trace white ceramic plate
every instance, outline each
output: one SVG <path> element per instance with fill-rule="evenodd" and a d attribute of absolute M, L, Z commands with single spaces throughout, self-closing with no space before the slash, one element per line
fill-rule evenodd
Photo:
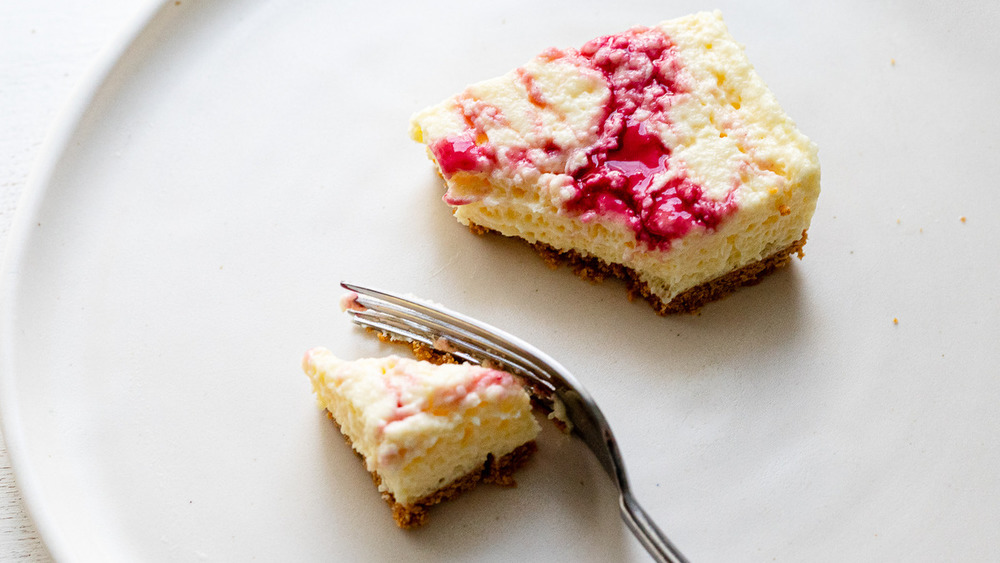
<path fill-rule="evenodd" d="M 342 279 L 421 295 L 508 329 L 556 356 L 590 388 L 616 430 L 639 498 L 672 539 L 695 561 L 996 560 L 1000 557 L 1000 409 L 1000 305 L 995 288 L 1000 275 L 995 154 L 999 147 L 996 4 L 747 3 L 721 2 L 727 21 L 790 114 L 821 147 L 824 190 L 802 262 L 693 316 L 658 318 L 644 303 L 628 303 L 620 283 L 582 283 L 566 269 L 551 271 L 527 247 L 512 241 L 474 236 L 452 221 L 424 150 L 407 139 L 409 114 L 477 80 L 500 74 L 549 46 L 576 46 L 595 36 L 696 11 L 697 3 L 563 3 L 167 1 L 125 43 L 54 137 L 20 212 L 3 272 L 2 359 L 3 423 L 24 496 L 49 549 L 60 560 L 103 561 L 511 560 L 642 561 L 646 557 L 619 520 L 612 487 L 581 445 L 547 429 L 537 458 L 521 472 L 517 490 L 484 487 L 436 509 L 427 528 L 398 531 L 363 468 L 316 405 L 298 363 L 304 350 L 321 344 L 348 358 L 389 351 L 351 327 L 336 305 Z"/>

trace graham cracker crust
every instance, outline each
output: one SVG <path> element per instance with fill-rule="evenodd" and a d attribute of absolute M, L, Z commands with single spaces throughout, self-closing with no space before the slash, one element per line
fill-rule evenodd
<path fill-rule="evenodd" d="M 803 230 L 802 237 L 788 246 L 759 261 L 747 265 L 704 283 L 686 290 L 668 302 L 664 302 L 650 290 L 649 285 L 640 280 L 635 271 L 620 264 L 610 264 L 602 260 L 573 251 L 561 251 L 543 243 L 530 244 L 549 266 L 555 268 L 565 264 L 578 276 L 589 281 L 600 282 L 609 276 L 623 280 L 627 284 L 629 301 L 638 298 L 645 299 L 660 316 L 681 313 L 694 313 L 707 303 L 724 298 L 741 287 L 757 284 L 773 271 L 790 263 L 792 254 L 796 254 L 800 260 L 804 255 L 803 248 L 807 239 L 807 230 Z M 491 233 L 503 236 L 497 231 L 471 223 L 469 229 L 479 235 Z"/>
<path fill-rule="evenodd" d="M 403 505 L 395 501 L 391 493 L 382 493 L 384 500 L 390 505 L 395 522 L 401 528 L 408 529 L 425 524 L 428 518 L 428 511 L 430 507 L 474 488 L 480 483 L 491 483 L 505 487 L 516 487 L 516 482 L 513 477 L 513 473 L 527 462 L 537 449 L 537 445 L 533 440 L 518 447 L 508 454 L 498 459 L 489 454 L 481 467 L 435 492 L 408 505 Z M 377 473 L 372 472 L 372 479 L 378 487 L 381 481 Z"/>

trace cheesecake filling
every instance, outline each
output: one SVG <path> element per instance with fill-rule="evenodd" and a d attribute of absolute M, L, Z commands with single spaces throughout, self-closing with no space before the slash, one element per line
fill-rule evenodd
<path fill-rule="evenodd" d="M 659 131 L 671 130 L 670 109 L 688 93 L 684 68 L 669 37 L 660 29 L 635 28 L 626 32 L 594 39 L 578 50 L 549 49 L 535 63 L 514 72 L 536 114 L 561 113 L 537 78 L 539 64 L 572 66 L 582 76 L 600 78 L 607 93 L 590 130 L 596 130 L 588 146 L 579 144 L 581 135 L 570 136 L 567 144 L 541 130 L 547 120 L 538 118 L 539 130 L 524 138 L 529 144 L 499 145 L 491 141 L 490 133 L 498 127 L 511 128 L 511 121 L 502 108 L 467 94 L 461 106 L 465 129 L 433 142 L 429 148 L 447 180 L 459 174 L 496 174 L 503 177 L 524 176 L 546 172 L 562 175 L 562 209 L 585 222 L 610 216 L 625 223 L 648 248 L 668 251 L 671 241 L 697 228 L 713 230 L 737 208 L 732 192 L 739 184 L 734 182 L 722 199 L 710 198 L 663 141 Z M 482 199 L 487 194 L 465 193 L 451 188 L 444 198 L 450 205 L 463 205 Z M 560 153 L 573 154 L 573 158 L 558 159 Z"/>
<path fill-rule="evenodd" d="M 368 471 L 379 474 L 381 491 L 392 494 L 398 504 L 409 505 L 479 468 L 489 455 L 500 458 L 536 437 L 540 429 L 531 412 L 530 398 L 518 378 L 506 372 L 467 364 L 436 365 L 396 356 L 343 361 L 324 348 L 314 348 L 303 357 L 303 369 L 311 381 L 320 405 L 330 412 L 354 447 L 364 457 Z"/>

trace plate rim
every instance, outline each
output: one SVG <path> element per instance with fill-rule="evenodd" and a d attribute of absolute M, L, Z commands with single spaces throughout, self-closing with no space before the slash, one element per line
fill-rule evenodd
<path fill-rule="evenodd" d="M 73 560 L 73 551 L 49 515 L 50 511 L 44 500 L 43 488 L 32 473 L 29 463 L 18 399 L 14 390 L 17 379 L 15 364 L 16 319 L 13 310 L 21 289 L 18 266 L 25 258 L 33 219 L 49 191 L 52 177 L 86 115 L 139 40 L 163 14 L 167 6 L 182 4 L 173 0 L 146 0 L 135 11 L 92 60 L 65 100 L 58 108 L 45 134 L 43 143 L 32 165 L 11 221 L 0 264 L 0 429 L 6 446 L 15 483 L 26 512 L 48 554 L 55 560 Z"/>

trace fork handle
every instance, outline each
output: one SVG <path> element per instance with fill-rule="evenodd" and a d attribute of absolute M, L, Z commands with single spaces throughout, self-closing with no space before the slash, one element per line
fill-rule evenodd
<path fill-rule="evenodd" d="M 653 559 L 659 563 L 690 563 L 670 541 L 638 503 L 629 490 L 623 490 L 620 495 L 620 509 L 623 520 Z"/>

